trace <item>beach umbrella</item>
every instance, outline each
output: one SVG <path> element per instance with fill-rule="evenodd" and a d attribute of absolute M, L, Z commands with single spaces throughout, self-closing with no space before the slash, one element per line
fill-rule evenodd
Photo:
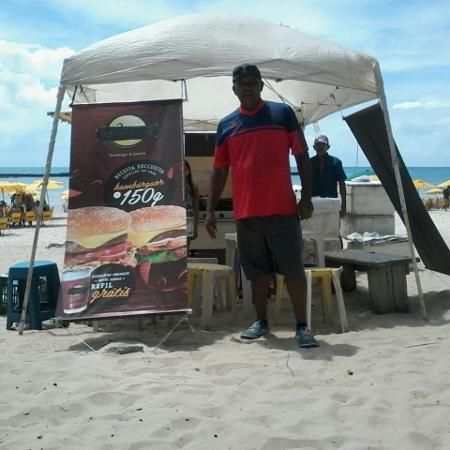
<path fill-rule="evenodd" d="M 61 201 L 65 204 L 67 204 L 69 199 L 69 190 L 65 190 L 60 196 Z"/>
<path fill-rule="evenodd" d="M 5 200 L 4 194 L 7 193 L 12 192 L 13 187 L 13 183 L 5 181 L 0 181 L 0 190 L 2 193 L 3 200 Z M 15 190 L 15 185 L 14 188 Z"/>
<path fill-rule="evenodd" d="M 448 186 L 450 186 L 450 179 L 447 180 L 439 184 L 438 187 L 443 188 L 443 189 L 447 187 Z"/>
<path fill-rule="evenodd" d="M 364 177 L 364 178 L 368 178 L 372 176 L 376 176 L 375 171 L 374 173 L 373 169 L 365 169 L 363 170 L 358 172 L 349 177 L 349 181 L 358 181 L 358 179 Z"/>
<path fill-rule="evenodd" d="M 434 195 L 434 205 L 431 206 L 433 207 L 439 207 L 438 202 L 437 196 L 443 193 L 443 189 L 441 188 L 435 187 L 431 189 L 430 189 L 427 191 L 426 192 L 427 195 Z M 429 200 L 430 202 L 430 199 Z"/>
<path fill-rule="evenodd" d="M 7 193 L 14 193 L 19 191 L 23 191 L 26 186 L 29 186 L 25 183 L 19 182 L 14 182 L 0 181 L 0 190 L 2 193 L 3 201 L 4 199 L 4 194 Z"/>
<path fill-rule="evenodd" d="M 19 182 L 17 182 L 0 181 L 0 190 L 2 194 L 3 201 L 5 201 L 5 197 L 4 194 L 7 193 L 14 193 L 19 192 L 24 190 L 26 186 L 29 186 L 25 183 Z"/>
<path fill-rule="evenodd" d="M 0 181 L 0 190 L 5 193 L 15 193 L 13 192 L 24 190 L 25 187 L 28 186 L 26 183 L 18 182 L 14 182 Z"/>
<path fill-rule="evenodd" d="M 48 192 L 50 190 L 56 190 L 61 189 L 65 186 L 62 182 L 51 179 L 48 180 L 46 196 L 47 196 L 47 203 L 50 204 L 50 200 Z M 31 186 L 39 190 L 40 191 L 42 187 L 43 183 L 43 180 L 34 180 L 31 184 Z"/>
<path fill-rule="evenodd" d="M 60 189 L 61 189 L 65 186 L 64 185 L 62 182 L 50 179 L 49 178 L 47 186 L 47 190 Z M 43 180 L 34 180 L 31 184 L 31 185 L 41 188 L 43 183 Z"/>
<path fill-rule="evenodd" d="M 6 181 L 0 181 L 0 189 L 4 195 L 4 193 L 7 193 L 14 192 L 16 189 L 16 185 L 13 183 Z"/>
<path fill-rule="evenodd" d="M 360 176 L 353 178 L 349 181 L 356 182 L 380 182 L 379 177 L 376 175 L 360 175 Z"/>
<path fill-rule="evenodd" d="M 435 187 L 431 189 L 430 189 L 427 191 L 426 192 L 427 195 L 435 195 L 442 194 L 443 190 L 442 188 Z"/>
<path fill-rule="evenodd" d="M 413 182 L 416 189 L 431 189 L 435 187 L 435 186 L 425 181 L 420 179 L 413 180 Z"/>

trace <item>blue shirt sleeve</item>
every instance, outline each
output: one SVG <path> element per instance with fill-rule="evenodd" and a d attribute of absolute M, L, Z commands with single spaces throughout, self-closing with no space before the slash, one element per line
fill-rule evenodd
<path fill-rule="evenodd" d="M 344 181 L 348 178 L 347 177 L 343 168 L 342 163 L 338 158 L 336 166 L 336 178 L 338 182 Z"/>

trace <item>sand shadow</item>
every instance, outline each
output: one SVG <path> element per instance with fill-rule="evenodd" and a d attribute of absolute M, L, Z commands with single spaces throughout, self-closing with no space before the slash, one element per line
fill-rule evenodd
<path fill-rule="evenodd" d="M 196 318 L 190 319 L 188 324 L 183 322 L 174 330 L 172 329 L 182 316 L 162 316 L 153 318 L 151 316 L 142 318 L 141 329 L 137 328 L 136 318 L 127 318 L 99 321 L 99 330 L 95 333 L 92 327 L 86 324 L 71 326 L 63 333 L 63 329 L 56 326 L 45 329 L 55 337 L 62 337 L 67 338 L 67 334 L 71 334 L 76 342 L 67 349 L 71 351 L 91 351 L 90 347 L 96 351 L 100 351 L 104 348 L 113 344 L 128 346 L 133 345 L 142 346 L 145 351 L 184 352 L 190 352 L 197 351 L 202 347 L 214 344 L 218 340 L 226 339 L 242 328 L 232 324 L 225 325 L 219 328 L 209 331 L 201 329 L 199 325 L 200 319 Z"/>
<path fill-rule="evenodd" d="M 318 348 L 306 349 L 300 349 L 294 336 L 286 337 L 280 337 L 271 333 L 263 339 L 254 341 L 255 344 L 262 346 L 270 350 L 271 349 L 281 350 L 287 352 L 296 352 L 302 359 L 309 360 L 319 360 L 332 361 L 336 357 L 353 357 L 360 349 L 360 347 L 348 344 L 331 344 L 321 338 L 317 339 L 320 345 Z"/>

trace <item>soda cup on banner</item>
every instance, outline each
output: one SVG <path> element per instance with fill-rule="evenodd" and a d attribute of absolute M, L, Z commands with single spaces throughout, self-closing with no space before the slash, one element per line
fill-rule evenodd
<path fill-rule="evenodd" d="M 64 271 L 62 276 L 63 302 L 63 309 L 65 314 L 74 314 L 82 312 L 87 308 L 89 297 L 90 278 L 91 268 L 89 267 Z"/>

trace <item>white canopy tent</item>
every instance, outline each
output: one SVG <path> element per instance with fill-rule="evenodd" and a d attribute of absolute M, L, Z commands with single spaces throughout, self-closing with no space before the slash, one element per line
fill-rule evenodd
<path fill-rule="evenodd" d="M 186 131 L 205 131 L 215 129 L 219 119 L 237 107 L 238 103 L 231 89 L 231 72 L 233 67 L 244 62 L 256 64 L 261 71 L 265 85 L 263 95 L 265 99 L 285 102 L 292 106 L 301 124 L 305 126 L 337 111 L 375 99 L 380 99 L 384 113 L 407 230 L 410 235 L 407 214 L 379 65 L 375 59 L 362 53 L 345 49 L 331 42 L 311 36 L 298 30 L 257 19 L 232 16 L 194 15 L 170 19 L 103 40 L 83 50 L 64 61 L 49 147 L 45 179 L 49 176 L 61 104 L 66 91 L 74 104 L 122 102 L 182 98 L 183 102 L 184 127 Z M 32 270 L 29 270 L 20 333 L 23 328 Z M 31 259 L 31 267 L 34 260 L 39 231 L 38 222 Z M 419 276 L 415 266 L 416 279 L 423 305 Z M 410 239 L 412 256 L 415 265 L 414 249 Z M 45 196 L 46 186 L 45 182 L 41 194 Z M 426 316 L 424 304 L 421 311 Z"/>
<path fill-rule="evenodd" d="M 64 62 L 60 83 L 72 94 L 75 90 L 74 103 L 84 103 L 184 98 L 183 112 L 186 130 L 198 130 L 215 129 L 218 120 L 238 106 L 231 89 L 230 73 L 234 66 L 244 62 L 255 63 L 260 69 L 266 84 L 263 98 L 288 102 L 293 107 L 303 125 L 314 122 L 336 111 L 380 97 L 375 71 L 376 60 L 364 54 L 344 49 L 336 44 L 316 38 L 294 29 L 253 18 L 229 16 L 194 15 L 171 19 L 112 37 L 88 47 Z"/>

